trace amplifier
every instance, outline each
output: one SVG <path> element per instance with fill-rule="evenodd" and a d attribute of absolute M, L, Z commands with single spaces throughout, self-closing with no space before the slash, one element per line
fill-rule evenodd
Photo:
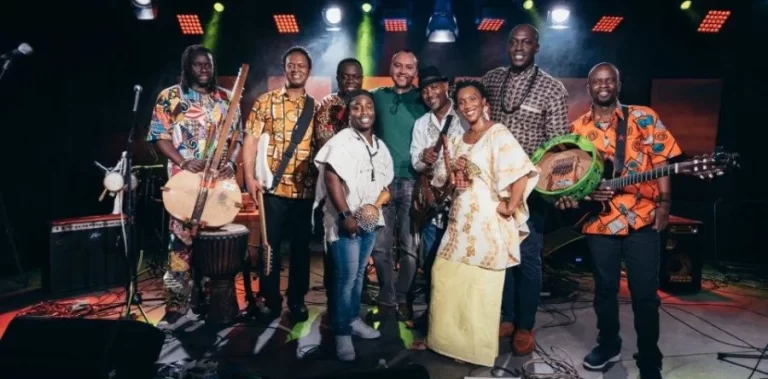
<path fill-rule="evenodd" d="M 50 237 L 50 249 L 49 258 L 43 274 L 43 288 L 52 293 L 70 292 L 105 288 L 125 284 L 127 273 L 126 260 L 122 235 L 121 216 L 111 214 L 59 220 L 52 222 Z"/>
<path fill-rule="evenodd" d="M 662 235 L 661 243 L 660 276 L 660 288 L 666 292 L 673 293 L 694 293 L 700 291 L 701 287 L 702 275 L 701 236 L 698 232 L 703 222 L 670 215 L 668 227 Z"/>

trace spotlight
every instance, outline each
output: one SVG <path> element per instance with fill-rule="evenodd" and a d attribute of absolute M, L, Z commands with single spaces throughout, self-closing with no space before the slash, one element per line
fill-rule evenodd
<path fill-rule="evenodd" d="M 547 18 L 549 23 L 549 26 L 554 29 L 566 29 L 569 27 L 567 22 L 570 15 L 570 11 L 564 7 L 560 6 L 554 8 L 548 12 Z"/>
<path fill-rule="evenodd" d="M 687 10 L 691 7 L 692 3 L 692 1 L 688 0 L 681 2 L 680 9 L 683 10 Z"/>
<path fill-rule="evenodd" d="M 336 25 L 340 23 L 342 18 L 342 14 L 341 9 L 337 6 L 332 6 L 325 9 L 323 13 L 325 21 L 329 24 Z"/>
<path fill-rule="evenodd" d="M 451 0 L 436 0 L 433 13 L 429 20 L 426 33 L 429 42 L 436 43 L 450 43 L 455 42 L 459 32 L 455 16 L 452 11 Z"/>
<path fill-rule="evenodd" d="M 367 13 L 371 12 L 372 8 L 372 6 L 370 3 L 366 2 L 362 4 L 362 11 L 366 13 Z"/>
<path fill-rule="evenodd" d="M 157 5 L 153 4 L 152 0 L 132 0 L 132 3 L 135 16 L 140 20 L 154 20 L 157 16 Z"/>
<path fill-rule="evenodd" d="M 529 10 L 533 8 L 534 4 L 533 0 L 525 0 L 523 3 L 523 8 L 527 10 Z"/>
<path fill-rule="evenodd" d="M 214 10 L 218 12 L 222 12 L 224 9 L 224 5 L 219 2 L 218 2 L 214 4 Z"/>

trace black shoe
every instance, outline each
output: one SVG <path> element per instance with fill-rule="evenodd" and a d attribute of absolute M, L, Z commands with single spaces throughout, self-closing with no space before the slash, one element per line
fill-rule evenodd
<path fill-rule="evenodd" d="M 612 348 L 602 345 L 597 345 L 584 359 L 583 366 L 589 370 L 601 370 L 610 363 L 618 362 L 621 358 L 620 353 L 620 348 Z"/>
<path fill-rule="evenodd" d="M 640 379 L 662 379 L 661 373 L 660 369 L 653 367 L 640 367 Z"/>
<path fill-rule="evenodd" d="M 308 311 L 307 307 L 303 304 L 296 305 L 289 305 L 289 313 L 290 317 L 293 322 L 303 322 L 308 320 Z"/>

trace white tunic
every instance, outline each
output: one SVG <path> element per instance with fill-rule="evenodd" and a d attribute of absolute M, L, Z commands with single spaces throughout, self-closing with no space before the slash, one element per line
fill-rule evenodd
<path fill-rule="evenodd" d="M 330 165 L 343 181 L 345 198 L 350 210 L 354 213 L 356 209 L 365 204 L 374 204 L 383 189 L 392 183 L 394 176 L 393 162 L 389 150 L 381 140 L 373 135 L 373 143 L 369 144 L 357 131 L 350 127 L 342 130 L 330 139 L 317 153 L 314 161 L 319 171 L 313 210 L 325 199 L 323 222 L 326 242 L 335 242 L 338 238 L 338 217 L 340 212 L 333 206 L 324 179 L 326 165 Z M 379 226 L 384 226 L 384 219 L 381 211 L 379 217 Z"/>

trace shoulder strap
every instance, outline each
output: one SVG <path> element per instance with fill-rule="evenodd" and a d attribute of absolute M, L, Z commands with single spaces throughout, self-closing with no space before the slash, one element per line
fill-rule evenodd
<path fill-rule="evenodd" d="M 298 145 L 302 140 L 309 129 L 309 125 L 311 122 L 314 111 L 314 100 L 311 96 L 307 95 L 306 96 L 304 107 L 295 127 L 292 133 L 291 140 L 283 155 L 279 166 L 273 177 L 273 182 L 268 190 L 270 191 L 277 187 L 287 167 L 288 163 L 293 156 Z"/>
<path fill-rule="evenodd" d="M 616 132 L 616 149 L 614 161 L 614 173 L 619 177 L 623 171 L 625 162 L 627 128 L 627 124 L 629 115 L 628 106 L 622 105 L 622 110 L 623 118 L 619 120 Z"/>

